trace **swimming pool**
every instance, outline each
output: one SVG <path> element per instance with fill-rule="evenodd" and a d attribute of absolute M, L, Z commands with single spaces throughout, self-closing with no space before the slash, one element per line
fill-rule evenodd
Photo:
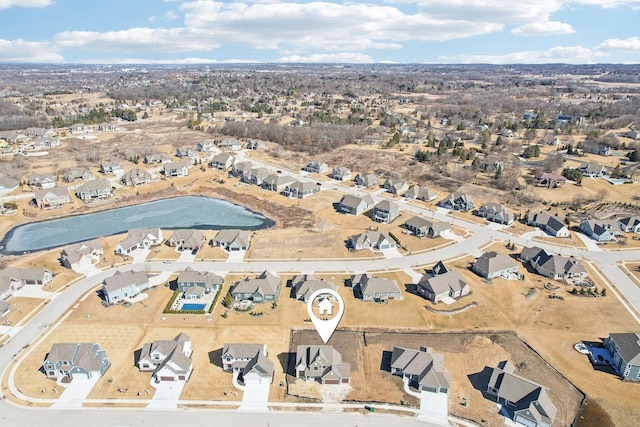
<path fill-rule="evenodd" d="M 204 311 L 206 305 L 204 304 L 188 303 L 186 303 L 181 306 L 180 310 L 187 310 L 200 311 Z"/>

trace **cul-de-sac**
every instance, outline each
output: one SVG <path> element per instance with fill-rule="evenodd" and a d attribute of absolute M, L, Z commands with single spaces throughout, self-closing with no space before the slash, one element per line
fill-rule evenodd
<path fill-rule="evenodd" d="M 394 65 L 310 66 L 265 65 L 177 66 L 4 65 L 0 102 L 0 320 L 1 414 L 11 421 L 78 419 L 80 424 L 137 425 L 143 418 L 159 425 L 180 422 L 197 425 L 218 417 L 220 425 L 294 425 L 627 426 L 640 424 L 640 250 L 640 87 L 637 66 L 406 66 Z M 323 289 L 338 292 L 344 311 L 330 339 L 325 343 L 311 319 L 332 314 L 333 297 L 314 303 L 312 294 Z"/>

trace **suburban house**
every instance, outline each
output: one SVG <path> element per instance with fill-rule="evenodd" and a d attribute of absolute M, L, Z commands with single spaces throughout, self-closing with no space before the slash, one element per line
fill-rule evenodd
<path fill-rule="evenodd" d="M 265 144 L 263 141 L 254 139 L 249 141 L 248 140 L 246 148 L 250 150 L 258 150 L 263 149 L 265 148 Z"/>
<path fill-rule="evenodd" d="M 471 266 L 472 271 L 480 276 L 488 279 L 500 277 L 505 279 L 509 279 L 518 274 L 518 265 L 508 254 L 492 251 L 490 252 L 486 252 L 475 261 Z"/>
<path fill-rule="evenodd" d="M 442 271 L 434 268 L 431 275 L 424 275 L 417 284 L 417 293 L 427 300 L 437 303 L 446 298 L 458 298 L 466 295 L 470 293 L 470 287 L 462 277 L 458 270 L 447 270 L 445 267 Z"/>
<path fill-rule="evenodd" d="M 15 179 L 4 176 L 0 176 L 0 195 L 5 195 L 10 193 L 19 187 L 19 182 Z"/>
<path fill-rule="evenodd" d="M 372 219 L 377 222 L 384 223 L 392 223 L 399 215 L 399 208 L 396 202 L 387 200 L 383 200 L 375 204 L 373 208 Z"/>
<path fill-rule="evenodd" d="M 215 144 L 211 141 L 204 141 L 202 142 L 198 142 L 196 145 L 196 150 L 200 152 L 208 152 L 215 151 Z"/>
<path fill-rule="evenodd" d="M 553 188 L 560 188 L 566 184 L 567 180 L 564 176 L 558 174 L 548 173 L 538 173 L 535 177 L 535 185 L 540 187 Z"/>
<path fill-rule="evenodd" d="M 595 177 L 602 177 L 608 174 L 604 166 L 600 165 L 596 163 L 586 163 L 575 169 L 583 174 L 583 176 L 592 178 Z"/>
<path fill-rule="evenodd" d="M 105 122 L 98 124 L 98 131 L 104 131 L 102 132 L 111 131 L 115 131 L 118 129 L 116 125 L 112 123 Z"/>
<path fill-rule="evenodd" d="M 419 350 L 408 349 L 399 347 L 394 347 L 391 358 L 391 373 L 408 379 L 410 385 L 415 387 L 422 391 L 426 391 L 434 393 L 447 393 L 450 387 L 451 381 L 449 373 L 444 370 L 444 357 L 442 354 L 434 353 L 430 347 L 420 347 Z"/>
<path fill-rule="evenodd" d="M 379 181 L 379 177 L 376 175 L 371 173 L 369 174 L 358 174 L 354 179 L 355 185 L 358 186 L 367 188 L 372 187 L 377 185 Z"/>
<path fill-rule="evenodd" d="M 351 249 L 357 251 L 365 249 L 379 250 L 383 249 L 396 248 L 396 241 L 390 237 L 387 233 L 375 231 L 368 231 L 363 233 L 351 236 L 347 242 L 347 246 Z"/>
<path fill-rule="evenodd" d="M 220 143 L 220 148 L 221 146 L 224 150 L 225 149 L 236 151 L 242 149 L 242 143 L 238 140 L 230 138 L 226 138 Z"/>
<path fill-rule="evenodd" d="M 640 231 L 640 217 L 636 216 L 630 216 L 626 217 L 620 218 L 617 220 L 622 231 L 626 232 L 639 233 Z"/>
<path fill-rule="evenodd" d="M 239 373 L 240 379 L 246 384 L 269 384 L 273 381 L 274 366 L 272 361 L 267 358 L 267 349 L 265 344 L 225 343 L 222 350 L 222 364 L 224 370 Z"/>
<path fill-rule="evenodd" d="M 344 181 L 347 180 L 351 178 L 351 170 L 347 168 L 342 166 L 343 167 L 337 167 L 333 168 L 331 173 L 330 176 L 329 174 L 330 178 L 340 181 Z"/>
<path fill-rule="evenodd" d="M 570 237 L 570 232 L 564 221 L 560 218 L 556 216 L 552 216 L 542 212 L 531 214 L 528 219 L 528 225 L 540 228 L 546 233 L 552 237 L 565 238 Z"/>
<path fill-rule="evenodd" d="M 122 183 L 128 186 L 137 186 L 146 184 L 151 182 L 152 176 L 149 172 L 143 169 L 137 168 L 133 168 L 125 173 L 121 179 Z"/>
<path fill-rule="evenodd" d="M 550 427 L 553 423 L 557 410 L 555 406 L 550 400 L 547 388 L 527 379 L 514 374 L 515 368 L 509 361 L 501 361 L 496 368 L 490 368 L 491 374 L 487 387 L 487 393 L 495 398 L 497 402 L 503 406 L 516 424 L 534 427 Z"/>
<path fill-rule="evenodd" d="M 137 229 L 129 230 L 127 237 L 116 246 L 115 253 L 123 255 L 128 254 L 137 249 L 147 249 L 153 246 L 160 245 L 163 241 L 163 231 L 159 228 L 152 228 L 150 229 Z"/>
<path fill-rule="evenodd" d="M 474 205 L 471 196 L 465 193 L 457 192 L 453 192 L 446 198 L 440 201 L 437 205 L 443 208 L 452 210 L 467 211 L 472 209 Z"/>
<path fill-rule="evenodd" d="M 59 138 L 49 137 L 45 137 L 43 138 L 37 138 L 30 142 L 28 142 L 26 146 L 27 150 L 36 151 L 45 150 L 49 148 L 59 147 L 61 144 Z"/>
<path fill-rule="evenodd" d="M 589 237 L 599 242 L 606 242 L 614 240 L 622 234 L 619 222 L 616 220 L 585 220 L 580 223 L 579 230 Z"/>
<path fill-rule="evenodd" d="M 28 127 L 23 132 L 27 137 L 34 138 L 56 137 L 56 132 L 54 129 L 50 129 L 34 127 Z"/>
<path fill-rule="evenodd" d="M 50 174 L 47 173 L 43 174 L 33 174 L 28 177 L 28 185 L 31 187 L 36 188 L 49 189 L 55 187 L 57 182 L 57 176 L 54 174 Z"/>
<path fill-rule="evenodd" d="M 255 168 L 251 169 L 250 176 L 250 183 L 255 185 L 262 186 L 263 183 L 265 179 L 271 175 L 270 171 L 263 167 L 259 167 L 261 168 Z"/>
<path fill-rule="evenodd" d="M 104 174 L 111 174 L 118 175 L 124 173 L 124 170 L 121 165 L 117 162 L 107 162 L 105 163 L 101 163 L 100 166 L 100 172 Z"/>
<path fill-rule="evenodd" d="M 558 136 L 553 133 L 547 133 L 540 139 L 539 144 L 540 145 L 546 145 L 557 146 L 562 144 L 561 141 Z"/>
<path fill-rule="evenodd" d="M 270 301 L 276 301 L 279 295 L 281 282 L 279 278 L 266 270 L 254 279 L 246 278 L 235 285 L 231 291 L 231 294 L 234 300 L 250 300 L 256 303 L 260 303 Z"/>
<path fill-rule="evenodd" d="M 96 179 L 95 174 L 87 169 L 82 167 L 74 167 L 76 168 L 71 168 L 66 171 L 63 176 L 66 182 L 74 182 L 79 180 L 88 181 Z"/>
<path fill-rule="evenodd" d="M 172 247 L 176 247 L 180 251 L 197 251 L 203 246 L 206 241 L 206 237 L 202 231 L 197 229 L 180 229 L 174 231 L 171 236 L 167 240 L 167 244 Z"/>
<path fill-rule="evenodd" d="M 434 191 L 422 186 L 418 185 L 414 185 L 408 189 L 404 194 L 405 198 L 421 200 L 427 202 L 434 201 L 437 197 L 437 193 Z"/>
<path fill-rule="evenodd" d="M 624 380 L 636 381 L 640 381 L 640 335 L 637 333 L 612 333 L 604 340 L 604 345 L 612 356 L 614 369 L 619 373 Z"/>
<path fill-rule="evenodd" d="M 587 277 L 587 272 L 583 265 L 578 260 L 572 256 L 570 257 L 550 254 L 538 247 L 524 247 L 519 257 L 523 262 L 527 262 L 537 273 L 545 277 L 557 280 L 563 280 L 575 278 L 579 278 L 583 279 Z"/>
<path fill-rule="evenodd" d="M 42 268 L 22 268 L 8 267 L 0 271 L 0 299 L 4 300 L 10 296 L 16 291 L 27 285 L 48 285 L 53 279 L 53 275 L 49 270 Z"/>
<path fill-rule="evenodd" d="M 146 155 L 144 158 L 144 163 L 149 164 L 160 164 L 169 163 L 172 159 L 167 155 L 163 153 L 153 153 L 155 154 Z"/>
<path fill-rule="evenodd" d="M 44 372 L 47 378 L 58 380 L 67 377 L 71 380 L 75 378 L 87 378 L 101 377 L 110 366 L 110 362 L 104 349 L 101 349 L 99 344 L 95 343 L 54 343 L 46 356 L 42 366 Z"/>
<path fill-rule="evenodd" d="M 60 207 L 60 205 L 71 203 L 71 196 L 67 187 L 54 187 L 49 189 L 36 189 L 34 193 L 34 199 L 37 207 L 50 209 Z"/>
<path fill-rule="evenodd" d="M 270 191 L 279 192 L 277 193 L 284 191 L 285 188 L 297 180 L 291 176 L 285 175 L 276 174 L 272 174 L 264 178 L 261 186 L 265 189 Z"/>
<path fill-rule="evenodd" d="M 428 220 L 424 218 L 416 216 L 409 219 L 402 225 L 415 236 L 420 237 L 441 237 L 445 232 L 450 231 L 450 224 L 446 222 L 434 220 Z"/>
<path fill-rule="evenodd" d="M 99 199 L 105 199 L 113 196 L 114 192 L 110 182 L 105 179 L 96 179 L 85 183 L 76 189 L 76 193 L 77 197 L 86 202 Z"/>
<path fill-rule="evenodd" d="M 404 181 L 399 180 L 395 179 L 389 179 L 384 182 L 383 187 L 390 193 L 396 195 L 401 195 L 409 189 L 409 184 Z"/>
<path fill-rule="evenodd" d="M 137 364 L 140 371 L 153 371 L 152 377 L 157 383 L 163 381 L 187 381 L 192 373 L 193 367 L 191 359 L 192 349 L 191 338 L 184 333 L 180 333 L 172 340 L 159 340 L 143 344 Z"/>
<path fill-rule="evenodd" d="M 291 281 L 291 285 L 292 289 L 291 296 L 295 299 L 307 302 L 310 296 L 315 292 L 321 289 L 330 289 L 336 291 L 338 290 L 337 285 L 332 281 L 320 280 L 311 275 L 296 275 Z"/>
<path fill-rule="evenodd" d="M 235 165 L 237 161 L 233 155 L 229 153 L 219 153 L 214 156 L 209 163 L 210 167 L 220 170 L 226 170 Z"/>
<path fill-rule="evenodd" d="M 135 272 L 130 270 L 125 272 L 116 271 L 114 275 L 104 279 L 103 284 L 102 292 L 106 303 L 111 305 L 116 304 L 128 298 L 134 297 L 150 287 L 149 279 L 143 270 Z"/>
<path fill-rule="evenodd" d="M 185 270 L 180 272 L 176 280 L 177 288 L 182 294 L 182 298 L 187 299 L 197 299 L 202 298 L 203 295 L 213 293 L 214 295 L 218 293 L 223 283 L 223 278 L 211 272 L 202 272 L 194 270 L 188 266 Z"/>
<path fill-rule="evenodd" d="M 91 240 L 74 244 L 62 250 L 60 258 L 62 265 L 69 269 L 78 270 L 91 266 L 94 262 L 98 262 L 104 253 L 103 246 L 98 239 Z"/>
<path fill-rule="evenodd" d="M 228 251 L 235 251 L 248 250 L 250 243 L 250 236 L 247 231 L 238 229 L 226 229 L 218 231 L 214 238 L 210 242 L 212 246 L 218 246 Z"/>
<path fill-rule="evenodd" d="M 514 222 L 515 218 L 514 214 L 509 211 L 506 207 L 500 204 L 494 203 L 485 203 L 475 212 L 477 216 L 479 216 L 493 222 L 508 225 L 512 224 Z"/>
<path fill-rule="evenodd" d="M 183 158 L 188 158 L 193 160 L 197 160 L 199 159 L 199 155 L 196 148 L 194 147 L 185 146 L 181 147 L 176 148 L 176 157 Z"/>
<path fill-rule="evenodd" d="M 170 177 L 189 176 L 189 170 L 193 165 L 192 161 L 188 160 L 186 161 L 172 162 L 166 163 L 162 165 L 162 172 L 166 177 Z"/>
<path fill-rule="evenodd" d="M 312 173 L 317 173 L 319 174 L 327 172 L 329 166 L 325 163 L 317 161 L 314 161 L 309 163 L 304 167 L 303 166 L 302 170 Z"/>
<path fill-rule="evenodd" d="M 73 124 L 70 128 L 70 132 L 73 134 L 84 134 L 89 133 L 93 131 L 89 126 L 81 123 Z"/>
<path fill-rule="evenodd" d="M 320 191 L 320 186 L 312 182 L 295 181 L 293 183 L 286 185 L 283 194 L 288 197 L 295 198 L 303 199 L 316 193 Z"/>
<path fill-rule="evenodd" d="M 342 197 L 337 206 L 337 210 L 342 213 L 357 215 L 361 214 L 369 209 L 374 203 L 372 196 L 367 195 L 361 198 L 357 196 L 347 194 Z"/>
<path fill-rule="evenodd" d="M 296 360 L 295 364 L 296 378 L 300 378 L 308 381 L 316 381 L 322 384 L 349 384 L 351 368 L 349 363 L 343 363 L 341 354 L 334 349 L 333 346 L 323 345 L 298 345 L 296 351 Z"/>
<path fill-rule="evenodd" d="M 232 167 L 230 174 L 235 177 L 240 178 L 243 182 L 250 183 L 251 181 L 251 171 L 253 168 L 252 162 L 246 161 L 248 162 L 242 162 L 234 164 Z"/>
<path fill-rule="evenodd" d="M 355 293 L 364 301 L 386 302 L 390 299 L 404 299 L 396 281 L 390 279 L 373 277 L 367 273 L 353 276 L 351 280 L 351 285 L 353 288 Z"/>

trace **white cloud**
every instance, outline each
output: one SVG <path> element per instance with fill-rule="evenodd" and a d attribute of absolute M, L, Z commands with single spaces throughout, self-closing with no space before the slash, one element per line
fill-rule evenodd
<path fill-rule="evenodd" d="M 178 64 L 182 65 L 199 64 L 210 64 L 233 63 L 259 63 L 260 61 L 255 60 L 237 59 L 233 59 L 221 61 L 213 59 L 193 57 L 188 58 L 168 59 L 160 59 L 132 58 L 120 57 L 122 58 L 96 59 L 87 59 L 74 62 L 85 64 L 156 64 L 160 65 L 169 64 Z"/>
<path fill-rule="evenodd" d="M 299 63 L 372 63 L 374 62 L 370 56 L 365 54 L 360 53 L 340 52 L 342 53 L 320 54 L 314 54 L 307 56 L 292 55 L 279 58 L 276 62 Z"/>
<path fill-rule="evenodd" d="M 0 0 L 0 9 L 4 9 L 12 7 L 28 7 L 41 8 L 50 6 L 56 3 L 52 0 Z"/>
<path fill-rule="evenodd" d="M 590 6 L 599 6 L 603 8 L 613 8 L 617 7 L 626 6 L 636 7 L 640 6 L 640 0 L 571 0 L 566 3 L 581 5 Z"/>
<path fill-rule="evenodd" d="M 526 36 L 539 36 L 554 35 L 575 33 L 575 31 L 570 24 L 554 21 L 545 21 L 547 22 L 542 22 L 523 25 L 512 30 L 512 34 Z"/>
<path fill-rule="evenodd" d="M 0 39 L 0 61 L 5 62 L 27 62 L 42 63 L 63 62 L 63 56 L 52 50 L 51 45 L 46 42 L 33 42 L 20 39 L 14 40 L 8 40 Z"/>
<path fill-rule="evenodd" d="M 603 42 L 597 46 L 597 49 L 602 52 L 619 51 L 628 52 L 632 52 L 640 53 L 640 37 L 632 37 L 625 39 L 608 39 Z"/>
<path fill-rule="evenodd" d="M 609 55 L 598 47 L 592 48 L 585 48 L 581 46 L 558 46 L 545 51 L 541 50 L 516 52 L 500 55 L 473 55 L 443 56 L 438 58 L 438 62 L 449 63 L 480 63 L 503 64 L 516 64 L 521 63 L 532 64 L 555 63 L 571 63 L 576 64 L 605 62 Z"/>
<path fill-rule="evenodd" d="M 147 21 L 152 22 L 154 22 L 156 20 L 156 16 L 151 16 L 147 18 Z"/>
<path fill-rule="evenodd" d="M 165 14 L 165 18 L 168 20 L 174 20 L 179 18 L 181 16 L 174 11 L 167 11 Z"/>

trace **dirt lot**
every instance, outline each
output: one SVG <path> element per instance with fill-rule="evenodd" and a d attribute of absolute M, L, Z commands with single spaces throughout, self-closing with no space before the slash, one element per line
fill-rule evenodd
<path fill-rule="evenodd" d="M 336 331 L 328 343 L 342 354 L 343 361 L 351 363 L 352 369 L 351 385 L 353 389 L 347 396 L 348 400 L 371 402 L 379 401 L 417 406 L 417 399 L 404 393 L 401 379 L 384 370 L 383 355 L 397 347 L 416 348 L 422 345 L 432 347 L 436 352 L 444 354 L 446 371 L 450 372 L 452 382 L 449 397 L 449 410 L 452 415 L 475 420 L 484 420 L 483 425 L 492 426 L 504 426 L 504 419 L 497 411 L 495 403 L 485 398 L 482 393 L 487 381 L 485 367 L 495 367 L 500 360 L 510 360 L 516 365 L 518 374 L 549 387 L 552 400 L 558 409 L 556 420 L 557 425 L 570 425 L 580 408 L 582 394 L 513 333 L 473 334 L 366 332 Z M 290 350 L 293 354 L 298 344 L 323 344 L 313 331 L 293 331 Z M 305 391 L 293 373 L 288 378 L 291 397 L 318 398 L 315 394 L 303 395 L 296 394 Z M 464 407 L 460 404 L 463 397 L 468 399 L 468 406 Z"/>

